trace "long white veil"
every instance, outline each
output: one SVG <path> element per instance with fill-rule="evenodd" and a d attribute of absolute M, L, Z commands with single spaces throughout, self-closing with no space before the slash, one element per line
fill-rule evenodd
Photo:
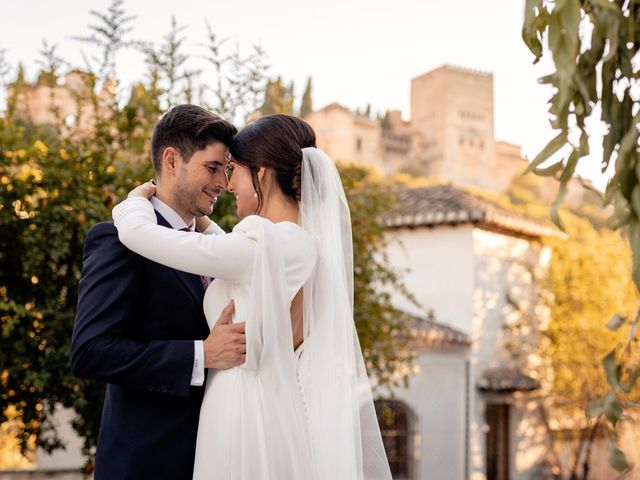
<path fill-rule="evenodd" d="M 304 387 L 310 431 L 313 468 L 317 480 L 340 479 L 354 479 L 363 480 L 392 479 L 376 416 L 369 382 L 353 318 L 353 251 L 350 213 L 338 171 L 330 158 L 318 148 L 303 148 L 301 188 L 302 193 L 300 213 L 302 227 L 317 241 L 318 259 L 315 270 L 304 287 L 304 366 L 301 381 Z"/>

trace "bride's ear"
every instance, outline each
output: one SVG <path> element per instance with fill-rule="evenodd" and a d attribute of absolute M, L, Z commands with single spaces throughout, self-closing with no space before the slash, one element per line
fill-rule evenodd
<path fill-rule="evenodd" d="M 266 167 L 259 167 L 258 172 L 258 179 L 261 183 L 263 181 L 266 174 Z"/>

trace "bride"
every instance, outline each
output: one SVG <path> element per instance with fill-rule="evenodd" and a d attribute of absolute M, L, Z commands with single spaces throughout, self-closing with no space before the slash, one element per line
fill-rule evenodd
<path fill-rule="evenodd" d="M 353 319 L 353 258 L 350 216 L 339 175 L 331 159 L 315 146 L 315 135 L 309 124 L 293 116 L 273 115 L 261 118 L 243 128 L 234 139 L 230 151 L 228 190 L 235 195 L 240 221 L 230 234 L 221 234 L 217 226 L 204 217 L 197 220 L 205 235 L 176 231 L 156 225 L 156 217 L 149 199 L 156 191 L 151 181 L 133 190 L 127 199 L 112 210 L 120 241 L 131 250 L 154 261 L 190 273 L 216 277 L 205 293 L 204 310 L 211 327 L 231 298 L 235 303 L 237 317 L 246 321 L 246 364 L 227 370 L 209 370 L 199 423 L 194 472 L 194 479 L 311 479 L 316 480 L 391 479 L 373 405 L 371 392 Z"/>

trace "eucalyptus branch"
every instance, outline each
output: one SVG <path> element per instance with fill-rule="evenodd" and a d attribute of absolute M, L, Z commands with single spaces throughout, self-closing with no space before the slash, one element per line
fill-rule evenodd
<path fill-rule="evenodd" d="M 81 36 L 72 36 L 71 38 L 86 44 L 93 45 L 99 49 L 99 56 L 90 57 L 94 65 L 90 70 L 100 72 L 103 81 L 109 78 L 116 78 L 116 56 L 119 51 L 126 48 L 135 48 L 139 42 L 126 38 L 133 30 L 132 24 L 136 17 L 131 15 L 126 15 L 126 11 L 122 7 L 124 0 L 113 0 L 105 13 L 91 9 L 90 13 L 98 22 L 89 26 L 90 34 Z"/>
<path fill-rule="evenodd" d="M 637 86 L 638 68 L 632 61 L 640 46 L 640 29 L 636 25 L 640 17 L 640 4 L 634 1 L 582 0 L 526 0 L 522 38 L 535 57 L 534 64 L 546 55 L 551 55 L 556 71 L 539 80 L 554 87 L 549 110 L 551 124 L 558 132 L 531 162 L 527 170 L 542 176 L 559 176 L 560 188 L 551 210 L 551 218 L 559 227 L 564 228 L 558 212 L 579 161 L 598 162 L 603 172 L 614 162 L 615 171 L 605 190 L 603 207 L 612 203 L 614 212 L 606 224 L 613 230 L 627 226 L 633 256 L 632 275 L 636 288 L 640 290 L 640 170 L 639 141 L 640 100 L 632 90 Z M 602 363 L 611 391 L 604 397 L 591 402 L 587 410 L 590 417 L 605 415 L 614 429 L 623 413 L 623 399 L 635 388 L 640 372 L 640 367 L 633 369 L 624 361 L 631 356 L 619 353 L 622 347 L 617 347 L 605 356 Z M 608 131 L 603 140 L 603 155 L 601 159 L 589 158 L 587 123 L 594 113 L 596 104 L 600 106 L 600 120 L 606 124 Z M 609 446 L 610 464 L 620 472 L 630 468 L 624 454 L 616 447 L 615 439 Z M 637 317 L 630 325 L 627 352 L 631 352 L 636 335 L 638 321 Z M 611 329 L 618 329 L 627 320 L 617 315 L 606 325 Z M 568 140 L 574 134 L 580 138 L 577 145 Z M 558 159 L 556 155 L 565 150 L 569 153 Z M 548 53 L 543 48 L 544 40 L 548 41 Z M 624 372 L 629 372 L 626 382 L 622 378 Z"/>

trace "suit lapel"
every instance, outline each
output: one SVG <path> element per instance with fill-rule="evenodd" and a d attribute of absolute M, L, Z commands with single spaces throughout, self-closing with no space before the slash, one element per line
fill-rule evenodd
<path fill-rule="evenodd" d="M 203 287 L 201 279 L 198 275 L 188 273 L 173 269 L 169 269 L 175 274 L 198 305 L 202 305 L 202 299 Z M 169 223 L 159 212 L 155 211 L 158 222 L 158 224 L 168 228 L 173 228 Z"/>

